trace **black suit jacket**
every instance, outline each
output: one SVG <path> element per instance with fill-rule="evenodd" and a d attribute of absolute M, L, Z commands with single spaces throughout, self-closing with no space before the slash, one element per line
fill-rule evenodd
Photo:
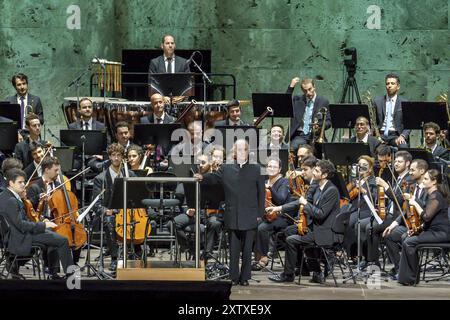
<path fill-rule="evenodd" d="M 370 156 L 374 157 L 375 156 L 375 152 L 378 146 L 381 144 L 379 140 L 374 137 L 369 135 L 368 138 L 368 143 L 370 150 Z M 354 143 L 358 142 L 357 141 L 357 137 L 355 136 L 350 139 L 349 142 Z"/>
<path fill-rule="evenodd" d="M 303 124 L 303 119 L 307 103 L 307 99 L 305 95 L 294 95 L 292 98 L 294 117 L 290 119 L 290 123 L 288 132 L 286 134 L 285 140 L 288 141 L 292 139 L 296 135 L 297 129 L 302 128 L 304 123 Z M 322 96 L 316 95 L 312 115 L 312 120 L 322 108 L 328 108 L 329 104 L 328 100 Z M 327 112 L 326 120 L 325 129 L 331 128 L 331 119 L 330 114 L 331 113 Z M 289 87 L 285 93 L 293 93 L 294 88 Z M 321 123 L 318 124 L 321 125 Z"/>
<path fill-rule="evenodd" d="M 14 157 L 22 161 L 23 167 L 24 168 L 26 168 L 29 164 L 33 162 L 33 161 L 30 149 L 30 139 L 28 138 L 23 141 L 17 144 L 16 145 L 14 151 Z M 45 144 L 43 140 L 39 141 L 41 144 Z"/>
<path fill-rule="evenodd" d="M 438 145 L 435 149 L 433 153 L 433 154 L 434 157 L 438 157 L 448 161 L 450 157 L 450 153 L 448 149 L 443 148 L 443 147 Z"/>
<path fill-rule="evenodd" d="M 28 93 L 28 104 L 32 107 L 30 111 L 38 116 L 42 124 L 44 123 L 43 107 L 42 106 L 41 101 L 39 97 Z M 17 104 L 17 95 L 12 95 L 14 96 L 8 96 L 5 100 L 11 103 L 16 104 Z"/>
<path fill-rule="evenodd" d="M 402 101 L 409 101 L 403 97 L 398 95 L 397 97 L 395 107 L 394 105 L 393 123 L 398 133 L 402 135 L 406 138 L 408 138 L 411 130 L 406 130 L 403 125 L 402 111 L 401 104 Z M 373 100 L 373 104 L 376 108 L 377 114 L 377 123 L 380 129 L 382 126 L 385 119 L 386 111 L 386 95 L 382 96 L 376 97 Z"/>
<path fill-rule="evenodd" d="M 221 184 L 223 186 L 225 198 L 225 207 L 224 222 L 225 228 L 232 230 L 251 230 L 257 228 L 257 218 L 262 217 L 264 213 L 265 187 L 260 165 L 246 163 L 242 168 L 237 164 L 223 164 L 216 172 L 205 174 L 202 184 L 207 185 Z"/>
<path fill-rule="evenodd" d="M 220 120 L 215 122 L 214 124 L 215 128 L 217 126 L 227 126 L 231 125 L 228 117 L 224 120 Z M 238 125 L 241 126 L 248 126 L 249 124 L 245 122 L 241 119 L 240 118 Z"/>
<path fill-rule="evenodd" d="M 149 66 L 149 73 L 166 73 L 166 69 L 163 55 L 160 56 L 151 60 Z M 174 72 L 177 73 L 186 73 L 190 72 L 189 64 L 188 64 L 186 59 L 183 58 L 176 55 L 175 56 L 175 68 Z"/>
<path fill-rule="evenodd" d="M 143 117 L 140 118 L 140 123 L 145 124 L 154 124 L 154 114 L 152 113 L 147 116 Z M 165 111 L 164 119 L 162 124 L 167 124 L 174 123 L 176 119 L 170 115 L 166 112 Z"/>
<path fill-rule="evenodd" d="M 26 256 L 31 253 L 32 241 L 32 235 L 46 232 L 45 231 L 45 223 L 41 222 L 35 223 L 23 218 L 26 214 L 23 205 L 8 188 L 5 191 L 0 194 L 0 214 L 4 216 L 9 225 L 9 232 L 6 236 L 6 240 L 8 249 L 11 253 L 20 256 Z"/>
<path fill-rule="evenodd" d="M 23 171 L 26 173 L 27 177 L 27 179 L 29 179 L 33 173 L 34 171 L 34 177 L 36 177 L 38 176 L 38 172 L 36 171 L 35 170 L 36 166 L 35 168 L 34 162 L 31 162 Z"/>
<path fill-rule="evenodd" d="M 27 194 L 28 199 L 32 202 L 34 208 L 36 211 L 40 198 L 40 194 L 45 193 L 47 193 L 47 187 L 44 182 L 42 178 L 38 179 L 28 187 Z M 48 204 L 46 203 L 43 210 L 43 215 L 47 217 L 47 210 Z M 59 182 L 55 180 L 54 184 L 54 188 L 55 187 L 59 186 Z"/>
<path fill-rule="evenodd" d="M 68 125 L 68 129 L 73 130 L 83 130 L 81 120 L 77 120 L 76 122 L 73 122 Z M 105 125 L 103 123 L 96 120 L 93 120 L 92 123 L 92 128 L 89 129 L 94 130 L 100 130 L 105 129 Z"/>

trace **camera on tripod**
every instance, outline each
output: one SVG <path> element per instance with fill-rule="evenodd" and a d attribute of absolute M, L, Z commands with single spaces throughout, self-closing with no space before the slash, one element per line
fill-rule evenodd
<path fill-rule="evenodd" d="M 352 47 L 348 48 L 343 49 L 345 57 L 346 56 L 352 56 L 349 58 L 345 58 L 344 61 L 344 65 L 346 66 L 347 72 L 348 74 L 353 76 L 354 75 L 356 71 L 357 61 L 357 52 L 356 48 Z"/>

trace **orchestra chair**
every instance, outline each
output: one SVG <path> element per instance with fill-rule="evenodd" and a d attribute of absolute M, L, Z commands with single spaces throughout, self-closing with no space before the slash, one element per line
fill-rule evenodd
<path fill-rule="evenodd" d="M 0 213 L 0 239 L 3 244 L 2 261 L 4 261 L 3 267 L 0 273 L 1 277 L 8 278 L 14 265 L 22 261 L 23 263 L 27 262 L 31 260 L 33 268 L 33 275 L 36 275 L 36 269 L 40 281 L 41 279 L 41 269 L 43 278 L 45 279 L 44 265 L 43 254 L 43 248 L 34 244 L 31 249 L 31 255 L 27 256 L 19 256 L 15 255 L 8 251 L 8 245 L 7 240 L 10 229 L 9 224 L 4 216 Z M 8 258 L 11 262 L 10 264 L 6 263 Z"/>
<path fill-rule="evenodd" d="M 277 258 L 279 261 L 282 267 L 284 268 L 284 263 L 281 254 L 280 250 L 282 247 L 281 243 L 285 240 L 284 231 L 278 231 L 280 232 L 276 232 L 272 233 L 271 238 L 272 248 L 271 253 L 272 253 L 270 258 L 271 260 L 271 265 L 270 270 L 273 270 L 273 267 L 275 258 Z"/>
<path fill-rule="evenodd" d="M 337 281 L 334 272 L 334 268 L 336 264 L 338 265 L 342 274 L 343 278 L 345 278 L 344 269 L 349 269 L 350 277 L 356 285 L 356 281 L 351 268 L 348 262 L 348 258 L 343 244 L 346 228 L 349 222 L 351 211 L 345 211 L 338 214 L 335 219 L 331 228 L 334 234 L 335 243 L 330 246 L 311 245 L 303 247 L 303 254 L 301 260 L 298 284 L 300 285 L 302 276 L 303 266 L 305 259 L 315 259 L 320 263 L 321 259 L 325 261 L 325 266 L 324 277 L 326 278 L 328 274 L 326 273 L 331 273 L 336 287 L 338 287 Z M 321 254 L 317 258 L 307 257 L 306 252 L 310 250 L 319 250 Z"/>
<path fill-rule="evenodd" d="M 420 273 L 422 270 L 422 281 L 428 282 L 433 281 L 437 281 L 446 277 L 450 276 L 450 271 L 448 263 L 448 254 L 450 247 L 450 243 L 425 243 L 423 244 L 419 244 L 416 248 L 419 259 L 416 277 L 415 286 L 419 283 L 420 279 Z M 430 267 L 434 265 L 439 267 L 437 268 L 441 271 L 441 275 L 433 277 L 427 278 L 425 276 L 427 271 L 427 266 Z"/>
<path fill-rule="evenodd" d="M 154 182 L 156 183 L 148 183 L 147 188 L 150 192 L 151 198 L 142 200 L 142 204 L 148 208 L 153 208 L 157 213 L 158 224 L 156 230 L 144 238 L 144 249 L 143 254 L 144 266 L 147 267 L 147 242 L 168 242 L 170 247 L 170 259 L 172 260 L 174 256 L 177 263 L 178 253 L 178 242 L 175 230 L 175 225 L 173 220 L 175 216 L 175 208 L 180 206 L 180 201 L 174 198 L 176 183 Z M 150 177 L 176 177 L 174 174 L 166 172 L 155 172 L 147 176 Z M 151 220 L 149 217 L 147 224 L 145 234 L 149 234 L 147 231 L 151 224 Z"/>

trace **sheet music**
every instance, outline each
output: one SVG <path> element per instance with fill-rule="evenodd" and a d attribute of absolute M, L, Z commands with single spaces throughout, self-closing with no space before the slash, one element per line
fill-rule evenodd
<path fill-rule="evenodd" d="M 378 224 L 380 225 L 384 222 L 383 221 L 379 216 L 376 211 L 372 203 L 368 197 L 367 194 L 364 194 L 363 197 L 372 213 L 372 214 L 375 218 Z"/>
<path fill-rule="evenodd" d="M 77 217 L 77 222 L 81 222 L 87 214 L 89 212 L 105 191 L 105 188 L 92 202 L 78 218 Z"/>

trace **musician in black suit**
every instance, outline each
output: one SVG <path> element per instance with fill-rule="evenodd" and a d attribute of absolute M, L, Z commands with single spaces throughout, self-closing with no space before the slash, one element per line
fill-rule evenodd
<path fill-rule="evenodd" d="M 369 135 L 369 121 L 366 117 L 361 116 L 356 119 L 355 126 L 355 128 L 356 136 L 352 137 L 349 141 L 349 142 L 356 143 L 361 143 L 368 144 L 370 149 L 370 156 L 374 157 L 375 156 L 375 152 L 377 148 L 380 144 L 379 140 L 373 136 Z"/>
<path fill-rule="evenodd" d="M 226 106 L 227 110 L 227 118 L 224 120 L 215 121 L 214 126 L 241 126 L 248 125 L 248 123 L 244 122 L 241 118 L 241 109 L 240 104 L 238 100 L 232 100 L 228 102 Z"/>
<path fill-rule="evenodd" d="M 217 171 L 203 175 L 196 174 L 195 176 L 207 185 L 221 184 L 224 190 L 225 202 L 224 227 L 229 231 L 230 249 L 230 276 L 234 285 L 240 284 L 244 286 L 248 286 L 248 281 L 251 277 L 251 262 L 252 248 L 257 226 L 257 219 L 264 214 L 264 181 L 259 164 L 255 164 L 249 163 L 249 144 L 244 140 L 236 140 L 234 147 L 234 156 L 235 162 L 223 164 Z M 239 273 L 239 260 L 242 252 L 242 265 Z"/>
<path fill-rule="evenodd" d="M 408 101 L 403 97 L 398 94 L 400 87 L 400 80 L 398 75 L 391 73 L 385 76 L 385 82 L 387 94 L 383 96 L 378 96 L 373 99 L 373 104 L 376 108 L 377 114 L 377 123 L 380 127 L 380 131 L 383 140 L 384 140 L 390 145 L 396 147 L 408 147 L 407 143 L 410 132 L 411 131 L 404 128 L 403 123 L 401 103 L 403 101 Z"/>
<path fill-rule="evenodd" d="M 22 170 L 23 166 L 21 161 L 15 158 L 9 157 L 11 158 L 7 158 L 2 162 L 1 166 L 0 177 L 0 193 L 6 189 L 7 188 L 6 175 L 7 171 L 14 168 Z"/>
<path fill-rule="evenodd" d="M 390 166 L 392 161 L 392 152 L 393 148 L 385 144 L 380 144 L 377 148 L 375 152 L 377 159 L 376 164 L 374 168 L 374 173 L 376 177 L 381 177 L 384 181 L 388 181 L 392 184 L 394 184 L 392 174 L 394 173 L 394 177 L 396 177 L 395 172 L 391 172 L 393 170 L 389 170 L 388 166 Z"/>
<path fill-rule="evenodd" d="M 33 159 L 33 160 L 24 170 L 24 171 L 27 175 L 27 179 L 41 177 L 42 175 L 42 169 L 39 165 L 45 154 L 44 147 L 40 144 L 32 142 L 30 148 L 31 155 Z"/>
<path fill-rule="evenodd" d="M 150 98 L 151 102 L 152 112 L 147 116 L 140 118 L 140 123 L 146 124 L 150 123 L 151 124 L 167 124 L 174 123 L 176 119 L 165 112 L 164 107 L 165 107 L 164 100 L 163 96 L 155 92 Z"/>
<path fill-rule="evenodd" d="M 88 98 L 82 98 L 79 103 L 79 107 L 78 111 L 80 116 L 80 119 L 68 125 L 68 128 L 72 130 L 100 130 L 105 129 L 105 124 L 96 120 L 92 118 L 93 110 L 93 105 L 92 101 Z"/>
<path fill-rule="evenodd" d="M 186 73 L 190 72 L 189 64 L 187 60 L 174 54 L 176 47 L 174 36 L 170 35 L 164 35 L 161 44 L 161 48 L 164 54 L 156 58 L 152 59 L 149 65 L 149 73 Z M 150 84 L 150 77 L 149 82 Z"/>
<path fill-rule="evenodd" d="M 31 155 L 30 146 L 33 141 L 39 144 L 45 144 L 45 142 L 40 139 L 41 128 L 41 124 L 40 120 L 38 116 L 34 114 L 30 114 L 26 116 L 25 124 L 26 122 L 26 127 L 29 131 L 29 136 L 23 141 L 16 144 L 14 152 L 14 156 L 21 161 L 25 169 L 33 160 Z"/>
<path fill-rule="evenodd" d="M 450 160 L 450 152 L 446 149 L 439 145 L 438 146 L 437 140 L 440 134 L 440 126 L 433 122 L 425 123 L 423 127 L 425 142 L 425 148 L 433 154 L 433 156 L 444 160 Z"/>
<path fill-rule="evenodd" d="M 322 123 L 322 119 L 318 124 L 313 125 L 314 120 L 317 116 L 320 110 L 324 108 L 328 108 L 329 101 L 325 98 L 316 94 L 314 80 L 312 79 L 303 79 L 301 82 L 301 90 L 303 91 L 303 95 L 294 95 L 292 99 L 294 111 L 294 116 L 290 121 L 289 131 L 286 136 L 286 141 L 290 141 L 291 150 L 297 151 L 299 145 L 311 143 L 311 134 L 313 130 L 318 130 Z M 287 93 L 293 93 L 295 86 L 300 80 L 299 78 L 293 78 L 287 90 Z M 331 128 L 331 117 L 327 111 L 325 129 Z"/>
<path fill-rule="evenodd" d="M 450 243 L 450 221 L 448 215 L 449 194 L 448 187 L 443 183 L 442 176 L 439 171 L 431 169 L 427 171 L 423 179 L 422 183 L 428 195 L 426 203 L 423 206 L 412 197 L 407 197 L 410 205 L 414 206 L 423 222 L 423 231 L 417 235 L 411 235 L 403 241 L 401 258 L 400 260 L 398 276 L 398 283 L 405 285 L 412 285 L 417 280 L 419 264 L 419 259 L 417 249 L 417 245 L 431 243 Z"/>
<path fill-rule="evenodd" d="M 31 222 L 28 218 L 26 214 L 24 205 L 21 199 L 25 192 L 25 173 L 18 169 L 12 169 L 7 172 L 7 178 L 8 188 L 0 194 L 0 214 L 4 215 L 10 227 L 10 231 L 6 240 L 8 244 L 8 251 L 13 254 L 20 256 L 26 256 L 30 255 L 32 246 L 35 245 L 41 246 L 46 249 L 49 259 L 52 258 L 49 262 L 49 266 L 50 270 L 56 270 L 59 266 L 58 258 L 61 261 L 64 273 L 68 272 L 67 268 L 73 264 L 73 260 L 69 248 L 67 238 L 47 229 L 58 227 L 55 223 L 49 221 L 41 222 Z M 18 276 L 18 265 L 13 266 L 13 272 Z M 51 279 L 61 279 L 56 273 L 51 274 Z"/>
<path fill-rule="evenodd" d="M 312 221 L 312 228 L 303 236 L 297 234 L 289 236 L 286 240 L 286 252 L 284 270 L 282 273 L 269 277 L 270 280 L 277 282 L 293 282 L 295 268 L 297 261 L 297 256 L 299 249 L 305 246 L 317 244 L 321 246 L 332 245 L 335 241 L 335 236 L 331 228 L 336 216 L 339 212 L 339 191 L 330 180 L 335 171 L 334 165 L 327 160 L 319 160 L 313 172 L 314 181 L 318 182 L 318 186 L 314 191 L 312 202 L 309 202 L 306 198 L 302 196 L 294 202 L 297 207 L 304 204 L 304 212 Z M 318 283 L 324 283 L 325 279 L 321 271 L 320 266 L 316 259 L 312 259 L 308 266 L 308 270 L 314 271 L 312 281 Z"/>
<path fill-rule="evenodd" d="M 44 123 L 43 109 L 40 98 L 37 96 L 33 95 L 28 92 L 28 77 L 22 73 L 18 73 L 12 77 L 11 82 L 16 91 L 16 94 L 12 96 L 8 96 L 5 100 L 12 104 L 19 104 L 21 108 L 21 114 L 24 124 L 23 129 L 25 126 L 25 118 L 27 114 L 32 113 L 37 114 L 42 124 Z"/>
<path fill-rule="evenodd" d="M 400 251 L 402 243 L 406 236 L 407 230 L 403 217 L 400 215 L 383 231 L 383 236 L 385 240 L 386 249 L 389 259 L 393 263 L 394 267 L 390 272 L 391 277 L 395 280 L 398 280 L 398 274 L 400 258 Z M 409 184 L 407 192 L 410 196 L 414 197 L 416 201 L 424 208 L 426 202 L 428 193 L 427 193 L 422 184 L 424 176 L 428 169 L 428 165 L 427 162 L 421 159 L 416 159 L 411 162 L 409 171 L 411 179 L 411 184 Z"/>

